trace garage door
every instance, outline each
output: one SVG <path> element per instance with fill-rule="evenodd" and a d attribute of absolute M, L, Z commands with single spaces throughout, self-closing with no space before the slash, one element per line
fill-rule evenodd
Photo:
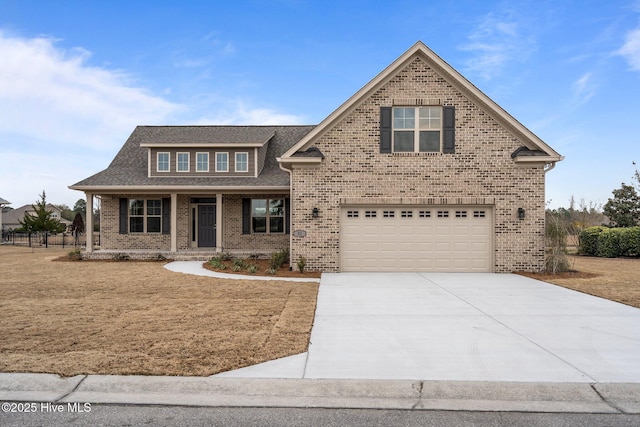
<path fill-rule="evenodd" d="M 418 207 L 367 206 L 363 207 L 342 207 L 341 212 L 341 271 L 423 271 L 446 272 L 492 272 L 492 243 L 493 239 L 492 212 L 491 207 L 464 207 L 456 206 Z"/>

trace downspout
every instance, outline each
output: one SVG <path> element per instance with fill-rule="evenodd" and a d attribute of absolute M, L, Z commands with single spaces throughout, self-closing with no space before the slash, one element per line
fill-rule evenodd
<path fill-rule="evenodd" d="M 292 175 L 292 169 L 289 169 L 283 166 L 282 158 L 278 159 L 277 158 L 280 169 L 288 173 L 290 182 L 290 200 L 289 207 L 292 212 L 293 202 Z M 290 230 L 289 237 L 290 242 L 289 244 L 290 256 L 290 260 L 294 259 L 291 252 L 293 240 L 293 230 L 292 226 L 293 216 L 291 211 L 289 214 L 289 232 Z M 291 260 L 289 264 L 290 266 L 290 271 L 294 270 L 293 269 Z"/>

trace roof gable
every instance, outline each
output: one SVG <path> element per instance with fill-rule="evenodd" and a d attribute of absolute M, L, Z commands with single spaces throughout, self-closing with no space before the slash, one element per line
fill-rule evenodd
<path fill-rule="evenodd" d="M 294 155 L 300 151 L 305 151 L 319 138 L 372 94 L 388 82 L 414 60 L 418 57 L 426 63 L 437 73 L 516 136 L 528 150 L 544 152 L 544 156 L 526 157 L 524 161 L 553 162 L 559 161 L 564 158 L 476 87 L 423 43 L 419 41 L 357 92 L 326 118 L 314 129 L 278 159 L 282 163 L 293 163 L 301 160 Z M 515 161 L 522 160 L 516 157 Z"/>

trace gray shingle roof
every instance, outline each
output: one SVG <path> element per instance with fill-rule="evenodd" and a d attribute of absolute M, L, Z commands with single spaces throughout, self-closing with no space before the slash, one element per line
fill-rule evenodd
<path fill-rule="evenodd" d="M 110 164 L 108 168 L 71 186 L 73 189 L 88 190 L 93 187 L 114 186 L 132 186 L 137 187 L 154 186 L 209 186 L 216 187 L 235 186 L 272 187 L 285 187 L 289 185 L 289 174 L 279 168 L 276 158 L 280 156 L 316 126 L 137 126 Z M 141 147 L 141 143 L 169 142 L 174 143 L 184 143 L 186 148 L 189 143 L 215 142 L 238 143 L 257 142 L 273 134 L 274 136 L 269 143 L 264 168 L 258 178 L 248 177 L 149 177 L 147 166 L 147 148 Z"/>
<path fill-rule="evenodd" d="M 139 143 L 254 143 L 264 143 L 273 135 L 275 130 L 273 126 L 139 126 L 136 130 Z"/>

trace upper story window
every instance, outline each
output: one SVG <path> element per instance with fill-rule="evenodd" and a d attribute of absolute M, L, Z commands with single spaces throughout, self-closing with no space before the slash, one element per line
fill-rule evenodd
<path fill-rule="evenodd" d="M 199 172 L 208 172 L 209 170 L 209 153 L 205 152 L 200 152 L 196 153 L 196 171 Z"/>
<path fill-rule="evenodd" d="M 179 172 L 189 172 L 189 170 L 190 156 L 188 152 L 180 152 L 178 153 L 177 154 L 177 165 L 176 170 Z"/>
<path fill-rule="evenodd" d="M 456 153 L 455 129 L 456 125 L 455 112 L 455 106 L 446 106 L 414 107 L 394 107 L 380 106 L 380 141 L 379 145 L 380 153 L 433 153 L 452 154 Z"/>
<path fill-rule="evenodd" d="M 235 172 L 248 172 L 248 153 L 246 152 L 237 152 L 235 155 Z"/>
<path fill-rule="evenodd" d="M 228 172 L 228 153 L 224 152 L 220 152 L 216 153 L 216 164 L 215 171 L 218 172 Z"/>
<path fill-rule="evenodd" d="M 157 171 L 160 172 L 169 172 L 170 168 L 169 152 L 160 152 L 158 153 L 157 154 Z"/>
<path fill-rule="evenodd" d="M 395 107 L 393 110 L 393 152 L 441 152 L 442 107 Z"/>

